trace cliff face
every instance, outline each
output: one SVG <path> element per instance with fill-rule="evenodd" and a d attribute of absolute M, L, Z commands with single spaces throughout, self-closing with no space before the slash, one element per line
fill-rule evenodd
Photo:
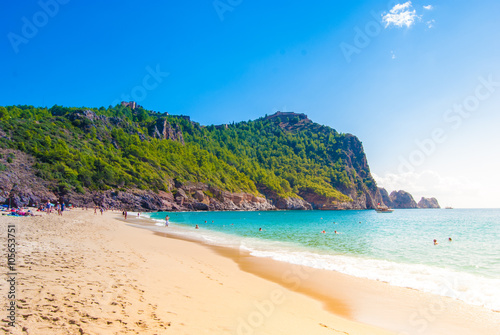
<path fill-rule="evenodd" d="M 350 134 L 346 134 L 342 147 L 345 154 L 345 161 L 349 171 L 352 176 L 351 183 L 351 187 L 345 190 L 348 195 L 354 200 L 350 203 L 344 203 L 343 206 L 348 209 L 373 209 L 382 201 L 382 197 L 370 172 L 370 170 L 361 141 L 355 136 Z"/>
<path fill-rule="evenodd" d="M 422 197 L 420 201 L 418 203 L 418 208 L 431 208 L 436 209 L 441 208 L 436 198 L 432 197 L 433 198 L 426 198 Z"/>
<path fill-rule="evenodd" d="M 351 134 L 345 134 L 333 142 L 337 150 L 331 152 L 328 147 L 324 158 L 331 165 L 335 165 L 340 158 L 345 168 L 345 174 L 349 180 L 349 183 L 332 182 L 332 186 L 348 197 L 350 201 L 345 201 L 321 195 L 309 188 L 301 189 L 298 194 L 304 201 L 299 207 L 303 209 L 341 210 L 346 209 L 373 209 L 383 200 L 372 176 L 361 141 L 355 136 Z M 325 126 L 313 123 L 305 114 L 276 112 L 278 113 L 265 117 L 266 120 L 279 120 L 279 126 L 286 133 L 291 133 L 296 134 L 300 132 L 309 132 L 317 134 L 322 133 L 327 133 L 332 130 Z M 287 207 L 288 208 L 294 208 L 297 206 Z M 264 194 L 268 195 L 264 190 Z"/>
<path fill-rule="evenodd" d="M 20 151 L 7 149 L 0 149 L 0 165 L 6 168 L 0 172 L 0 203 L 6 204 L 13 207 L 32 205 L 48 200 L 55 201 L 59 198 L 53 191 L 57 191 L 57 185 L 42 179 L 35 174 L 36 171 L 33 166 L 35 162 L 34 158 Z"/>
<path fill-rule="evenodd" d="M 184 140 L 182 132 L 179 126 L 172 127 L 170 123 L 164 118 L 158 118 L 154 124 L 150 126 L 148 130 L 151 137 L 161 139 L 168 139 L 180 142 L 184 145 Z"/>
<path fill-rule="evenodd" d="M 381 202 L 378 202 L 382 205 L 389 206 L 387 207 L 391 207 L 393 206 L 392 201 L 386 189 L 384 188 L 378 188 L 379 192 L 381 196 Z"/>

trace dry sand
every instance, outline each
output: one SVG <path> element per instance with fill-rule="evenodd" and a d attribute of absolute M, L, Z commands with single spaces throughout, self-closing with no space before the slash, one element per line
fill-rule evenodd
<path fill-rule="evenodd" d="M 147 230 L 129 226 L 132 220 L 120 221 L 120 213 L 107 212 L 103 215 L 94 215 L 92 211 L 72 210 L 61 217 L 54 214 L 28 218 L 0 217 L 1 264 L 2 274 L 7 273 L 6 260 L 7 224 L 16 225 L 17 311 L 15 329 L 6 325 L 8 285 L 3 280 L 0 292 L 2 329 L 5 333 L 22 334 L 302 334 L 399 334 L 437 334 L 498 334 L 498 314 L 411 290 L 394 288 L 388 285 L 346 276 L 340 274 L 309 269 L 252 257 L 233 250 L 205 246 L 198 243 L 162 236 Z M 361 321 L 393 329 L 392 332 L 359 322 Z"/>

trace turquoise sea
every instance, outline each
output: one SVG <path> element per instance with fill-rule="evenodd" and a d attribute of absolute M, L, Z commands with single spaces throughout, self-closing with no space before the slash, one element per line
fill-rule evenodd
<path fill-rule="evenodd" d="M 377 213 L 373 210 L 359 211 L 280 211 L 258 212 L 170 212 L 148 213 L 149 217 L 158 221 L 156 229 L 207 243 L 238 248 L 258 257 L 268 257 L 276 260 L 340 272 L 359 277 L 388 282 L 393 285 L 412 288 L 440 295 L 448 296 L 500 312 L 500 209 L 410 209 L 406 210 L 396 210 L 392 213 Z M 170 227 L 163 227 L 165 215 L 170 215 Z M 434 246 L 433 239 L 439 242 Z M 201 229 L 195 229 L 196 223 Z"/>

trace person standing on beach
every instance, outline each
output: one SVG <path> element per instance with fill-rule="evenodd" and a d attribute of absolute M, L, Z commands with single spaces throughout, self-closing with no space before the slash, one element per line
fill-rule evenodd
<path fill-rule="evenodd" d="M 127 219 L 127 211 L 125 211 L 124 214 L 124 218 Z"/>
<path fill-rule="evenodd" d="M 168 227 L 169 225 L 169 218 L 168 214 L 165 218 L 166 222 L 165 223 L 165 227 Z"/>

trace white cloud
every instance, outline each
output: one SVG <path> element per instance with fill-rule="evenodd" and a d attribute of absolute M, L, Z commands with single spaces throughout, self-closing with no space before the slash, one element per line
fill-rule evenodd
<path fill-rule="evenodd" d="M 416 14 L 416 9 L 411 10 L 413 9 L 411 1 L 402 4 L 398 4 L 393 7 L 390 11 L 382 16 L 382 21 L 385 22 L 385 26 L 386 28 L 392 25 L 399 27 L 405 26 L 409 28 L 415 23 L 415 20 L 420 19 L 420 16 Z"/>
<path fill-rule="evenodd" d="M 427 5 L 422 7 L 426 10 L 432 10 L 435 8 L 431 5 Z"/>
<path fill-rule="evenodd" d="M 396 59 L 396 56 L 392 50 L 391 52 L 391 57 L 392 59 Z"/>
<path fill-rule="evenodd" d="M 433 28 L 434 26 L 435 20 L 432 19 L 432 20 L 427 21 L 426 23 L 428 28 Z"/>

